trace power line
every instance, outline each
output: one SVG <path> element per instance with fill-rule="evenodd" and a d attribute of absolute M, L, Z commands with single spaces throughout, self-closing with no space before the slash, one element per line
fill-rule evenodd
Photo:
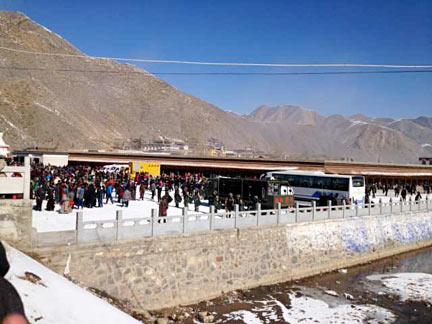
<path fill-rule="evenodd" d="M 140 62 L 147 63 L 181 64 L 186 65 L 199 65 L 222 66 L 260 67 L 276 67 L 297 68 L 302 67 L 325 68 L 331 67 L 348 68 L 393 68 L 397 69 L 402 68 L 432 68 L 432 65 L 406 65 L 384 64 L 368 64 L 346 63 L 330 63 L 308 64 L 286 63 L 258 63 L 236 62 L 213 62 L 197 61 L 175 60 L 142 59 L 138 58 L 124 58 L 114 57 L 92 56 L 72 54 L 54 53 L 39 52 L 16 49 L 0 46 L 0 49 L 10 51 L 28 54 L 39 55 L 65 57 L 81 58 L 106 59 L 120 61 Z"/>
<path fill-rule="evenodd" d="M 132 74 L 149 75 L 147 76 L 156 75 L 202 76 L 216 76 L 220 75 L 245 76 L 255 75 L 272 76 L 295 75 L 333 75 L 356 74 L 393 74 L 416 73 L 432 73 L 432 70 L 391 70 L 355 71 L 330 71 L 316 72 L 312 71 L 300 72 L 168 72 L 124 71 L 93 70 L 67 69 L 53 69 L 47 68 L 25 67 L 14 67 L 0 66 L 0 69 L 22 70 L 37 71 L 64 72 L 94 73 L 123 74 Z"/>

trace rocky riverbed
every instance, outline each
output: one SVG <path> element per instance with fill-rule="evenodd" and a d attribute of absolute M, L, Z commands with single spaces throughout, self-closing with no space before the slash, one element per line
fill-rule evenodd
<path fill-rule="evenodd" d="M 297 281 L 258 287 L 253 289 L 230 292 L 218 298 L 192 305 L 166 309 L 152 313 L 148 322 L 157 321 L 163 323 L 304 323 L 432 323 L 432 248 L 426 248 L 375 262 Z"/>

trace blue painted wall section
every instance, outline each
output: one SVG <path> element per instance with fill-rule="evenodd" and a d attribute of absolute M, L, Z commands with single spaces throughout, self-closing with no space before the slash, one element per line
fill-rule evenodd
<path fill-rule="evenodd" d="M 350 252 L 362 253 L 367 252 L 379 245 L 388 241 L 393 241 L 401 243 L 414 243 L 428 240 L 432 240 L 432 214 L 425 213 L 419 214 L 414 214 L 377 216 L 376 218 L 362 219 L 354 219 L 342 227 L 342 240 L 345 249 Z"/>

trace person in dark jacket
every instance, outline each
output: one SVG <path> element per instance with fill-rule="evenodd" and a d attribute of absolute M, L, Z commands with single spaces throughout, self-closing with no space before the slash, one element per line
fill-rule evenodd
<path fill-rule="evenodd" d="M 98 203 L 98 207 L 103 207 L 103 200 L 104 192 L 105 190 L 103 186 L 99 186 L 97 190 L 97 194 L 96 192 Z"/>
<path fill-rule="evenodd" d="M 318 204 L 318 206 L 326 206 L 327 204 L 327 195 L 323 192 L 322 191 L 319 197 Z"/>
<path fill-rule="evenodd" d="M 175 189 L 174 198 L 176 207 L 179 208 L 179 204 L 182 200 L 182 198 L 179 191 L 179 189 L 176 185 Z"/>
<path fill-rule="evenodd" d="M 42 209 L 42 205 L 43 201 L 45 198 L 45 190 L 42 185 L 40 185 L 37 190 L 36 195 L 36 209 L 37 211 L 41 211 Z"/>
<path fill-rule="evenodd" d="M 170 202 L 171 203 L 173 199 L 170 195 L 169 192 L 170 191 L 166 191 L 163 197 L 161 198 L 164 198 L 166 200 L 167 204 L 167 210 Z"/>
<path fill-rule="evenodd" d="M 162 189 L 162 184 L 159 182 L 158 182 L 156 187 L 157 189 L 157 197 L 159 203 L 161 199 Z"/>
<path fill-rule="evenodd" d="M 226 198 L 225 203 L 225 208 L 227 212 L 229 212 L 233 211 L 234 207 L 235 201 L 234 197 L 232 193 L 229 193 L 229 196 Z"/>
<path fill-rule="evenodd" d="M 193 199 L 195 210 L 195 212 L 198 212 L 199 211 L 199 207 L 201 203 L 201 201 L 198 190 L 195 190 L 194 192 Z"/>
<path fill-rule="evenodd" d="M 401 191 L 401 192 L 400 194 L 403 201 L 406 201 L 407 191 L 405 188 L 405 186 Z"/>
<path fill-rule="evenodd" d="M 55 207 L 55 199 L 54 192 L 51 188 L 48 192 L 48 199 L 46 209 L 48 211 L 54 211 Z"/>
<path fill-rule="evenodd" d="M 89 186 L 88 191 L 89 208 L 92 208 L 96 206 L 96 191 L 95 187 L 92 182 Z"/>
<path fill-rule="evenodd" d="M 6 256 L 6 252 L 4 246 L 0 241 L 0 323 L 13 324 L 28 324 L 25 314 L 23 304 L 20 297 L 18 293 L 11 283 L 4 278 L 10 267 Z"/>

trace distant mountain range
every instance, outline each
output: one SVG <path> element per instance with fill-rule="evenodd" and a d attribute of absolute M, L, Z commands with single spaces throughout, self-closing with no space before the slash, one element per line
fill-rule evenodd
<path fill-rule="evenodd" d="M 359 161 L 404 162 L 418 163 L 418 156 L 432 155 L 432 117 L 409 119 L 375 118 L 358 114 L 351 116 L 334 115 L 324 116 L 315 111 L 292 105 L 270 107 L 263 105 L 254 110 L 251 114 L 242 116 L 225 111 L 200 99 L 179 90 L 151 74 L 135 66 L 104 59 L 37 55 L 8 51 L 0 48 L 0 130 L 4 130 L 6 142 L 15 149 L 33 146 L 55 147 L 59 149 L 80 149 L 111 148 L 117 139 L 154 138 L 160 135 L 203 143 L 212 138 L 220 140 L 229 148 L 236 149 L 247 147 L 284 157 L 299 158 L 353 159 Z M 81 51 L 59 36 L 20 13 L 0 11 L 0 46 L 21 50 L 59 54 L 84 55 Z"/>

